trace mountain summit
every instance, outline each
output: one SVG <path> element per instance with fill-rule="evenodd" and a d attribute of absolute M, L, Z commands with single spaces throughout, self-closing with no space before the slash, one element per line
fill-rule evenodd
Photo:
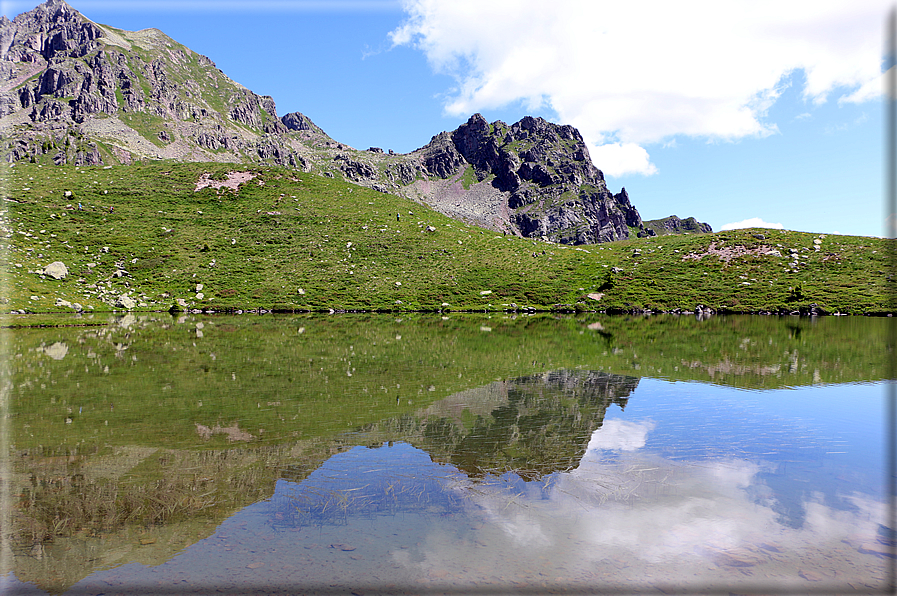
<path fill-rule="evenodd" d="M 529 116 L 510 126 L 500 121 L 489 123 L 477 113 L 455 131 L 436 134 L 429 144 L 406 155 L 378 149 L 358 150 L 332 139 L 306 116 L 297 112 L 278 117 L 272 97 L 258 95 L 227 77 L 213 62 L 154 29 L 130 32 L 92 22 L 62 0 L 51 0 L 11 20 L 0 16 L 0 122 L 5 159 L 80 165 L 129 164 L 136 160 L 157 159 L 273 164 L 335 176 L 378 190 L 408 196 L 450 216 L 510 234 L 572 244 L 594 243 L 686 230 L 675 225 L 679 218 L 667 218 L 662 225 L 645 225 L 624 188 L 615 195 L 608 190 L 602 172 L 594 166 L 578 130 Z"/>
<path fill-rule="evenodd" d="M 408 189 L 444 212 L 475 220 L 478 224 L 502 229 L 528 237 L 539 237 L 557 242 L 576 244 L 604 242 L 628 237 L 630 228 L 643 229 L 640 215 L 630 203 L 625 189 L 613 196 L 608 190 L 602 173 L 592 164 L 587 148 L 579 132 L 573 126 L 552 124 L 541 118 L 526 117 L 511 126 L 499 121 L 490 124 L 478 113 L 453 132 L 437 134 L 428 145 L 411 154 L 426 176 L 409 184 Z"/>
<path fill-rule="evenodd" d="M 293 167 L 306 167 L 300 153 L 317 144 L 333 141 L 307 118 L 297 112 L 278 119 L 273 98 L 255 94 L 224 75 L 211 60 L 188 49 L 154 28 L 131 33 L 92 22 L 62 0 L 50 0 L 31 11 L 18 15 L 13 21 L 0 17 L 0 113 L 5 134 L 13 136 L 8 159 L 17 160 L 50 155 L 55 164 L 129 163 L 133 159 L 172 159 L 192 161 L 267 161 Z"/>

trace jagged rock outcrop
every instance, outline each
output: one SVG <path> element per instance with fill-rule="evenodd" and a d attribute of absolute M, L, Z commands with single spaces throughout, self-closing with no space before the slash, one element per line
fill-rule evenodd
<path fill-rule="evenodd" d="M 408 155 L 408 159 L 387 168 L 393 179 L 410 187 L 411 193 L 440 210 L 474 222 L 524 236 L 571 244 L 587 244 L 628 238 L 631 228 L 642 229 L 641 220 L 625 189 L 614 195 L 608 190 L 602 173 L 591 161 L 587 148 L 579 131 L 572 126 L 555 124 L 529 116 L 510 126 L 499 121 L 490 124 L 480 114 L 476 114 L 452 133 L 445 132 L 435 136 L 428 145 Z"/>
<path fill-rule="evenodd" d="M 323 131 L 306 116 L 298 112 L 294 112 L 284 115 L 281 120 L 288 130 L 295 131 L 315 131 L 323 134 Z"/>

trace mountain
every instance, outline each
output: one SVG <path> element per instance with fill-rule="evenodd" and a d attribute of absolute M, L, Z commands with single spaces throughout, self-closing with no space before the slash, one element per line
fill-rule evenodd
<path fill-rule="evenodd" d="M 406 173 L 410 164 L 418 175 L 415 180 L 407 176 L 401 179 L 408 193 L 447 214 L 481 225 L 528 237 L 535 237 L 567 244 L 588 244 L 628 238 L 631 229 L 642 231 L 641 216 L 631 204 L 625 189 L 613 196 L 608 190 L 602 173 L 592 163 L 580 133 L 573 126 L 552 124 L 540 118 L 526 117 L 511 126 L 499 121 L 490 124 L 477 113 L 455 131 L 436 135 L 428 145 L 409 154 L 399 166 L 387 166 L 387 173 Z"/>
<path fill-rule="evenodd" d="M 683 220 L 673 214 L 665 218 L 653 220 L 643 221 L 643 226 L 648 236 L 657 236 L 684 233 L 711 233 L 712 229 L 708 224 L 699 222 L 693 217 Z"/>
<path fill-rule="evenodd" d="M 378 190 L 410 197 L 454 218 L 510 234 L 568 244 L 588 244 L 675 231 L 711 231 L 705 223 L 687 228 L 646 226 L 624 189 L 613 195 L 608 189 L 601 171 L 594 166 L 578 130 L 529 116 L 510 126 L 500 121 L 489 123 L 477 113 L 455 131 L 436 134 L 428 145 L 407 154 L 384 153 L 381 149 L 358 150 L 332 139 L 306 116 L 296 111 L 279 118 L 272 97 L 258 95 L 227 77 L 213 62 L 154 29 L 131 32 L 92 22 L 62 0 L 49 1 L 11 20 L 0 16 L 0 124 L 5 158 L 51 164 L 108 165 L 163 159 L 200 162 L 267 163 L 335 176 Z"/>
<path fill-rule="evenodd" d="M 93 23 L 61 0 L 51 0 L 11 20 L 0 16 L 0 112 L 9 160 L 50 158 L 54 164 L 72 163 L 83 165 L 130 163 L 135 159 L 171 159 L 191 161 L 266 161 L 287 166 L 308 168 L 302 155 L 319 144 L 335 143 L 307 118 L 298 112 L 277 119 L 274 99 L 251 92 L 223 74 L 211 60 L 192 51 L 153 28 L 133 33 Z"/>

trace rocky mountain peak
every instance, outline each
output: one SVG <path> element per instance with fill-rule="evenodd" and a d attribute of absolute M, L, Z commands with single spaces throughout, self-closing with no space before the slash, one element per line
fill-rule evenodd
<path fill-rule="evenodd" d="M 37 62 L 39 57 L 50 62 L 58 53 L 70 53 L 77 48 L 81 48 L 103 35 L 102 29 L 86 19 L 76 10 L 62 0 L 48 0 L 33 10 L 16 16 L 12 21 L 5 19 L 0 22 L 0 60 Z M 90 48 L 85 48 L 77 55 L 84 56 Z"/>
<path fill-rule="evenodd" d="M 306 117 L 291 117 L 292 129 L 278 117 L 273 97 L 257 95 L 225 76 L 210 59 L 191 51 L 156 29 L 129 32 L 105 27 L 85 18 L 63 0 L 51 0 L 11 20 L 0 20 L 0 119 L 14 139 L 6 158 L 11 160 L 28 159 L 36 161 L 49 152 L 54 163 L 129 163 L 134 159 L 174 159 L 194 161 L 264 161 L 307 169 L 308 142 L 329 142 L 329 138 Z"/>
<path fill-rule="evenodd" d="M 572 244 L 594 243 L 627 238 L 631 229 L 641 230 L 641 219 L 624 188 L 617 196 L 608 191 L 602 172 L 593 165 L 581 134 L 572 126 L 552 123 L 542 118 L 528 116 L 509 126 L 500 120 L 489 124 L 481 114 L 475 114 L 453 132 L 436 135 L 428 145 L 409 155 L 417 157 L 417 169 L 428 177 L 425 183 L 410 182 L 411 188 L 420 190 L 419 198 L 452 215 L 518 235 Z"/>

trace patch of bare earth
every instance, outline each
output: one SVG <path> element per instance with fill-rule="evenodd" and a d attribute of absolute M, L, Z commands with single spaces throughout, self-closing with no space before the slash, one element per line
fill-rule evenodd
<path fill-rule="evenodd" d="M 227 188 L 233 190 L 237 190 L 240 184 L 250 181 L 256 177 L 256 173 L 246 172 L 227 172 L 227 179 L 223 181 L 219 180 L 212 180 L 209 173 L 203 173 L 197 182 L 194 190 L 195 192 L 207 187 L 210 187 L 218 190 L 222 188 Z"/>
<path fill-rule="evenodd" d="M 735 258 L 751 255 L 755 256 L 764 255 L 777 256 L 782 257 L 781 253 L 777 250 L 765 245 L 754 248 L 749 248 L 740 245 L 730 246 L 720 246 L 715 242 L 711 242 L 708 248 L 703 253 L 693 252 L 683 256 L 681 260 L 701 260 L 703 257 L 713 255 L 718 257 L 718 259 L 726 263 Z"/>

